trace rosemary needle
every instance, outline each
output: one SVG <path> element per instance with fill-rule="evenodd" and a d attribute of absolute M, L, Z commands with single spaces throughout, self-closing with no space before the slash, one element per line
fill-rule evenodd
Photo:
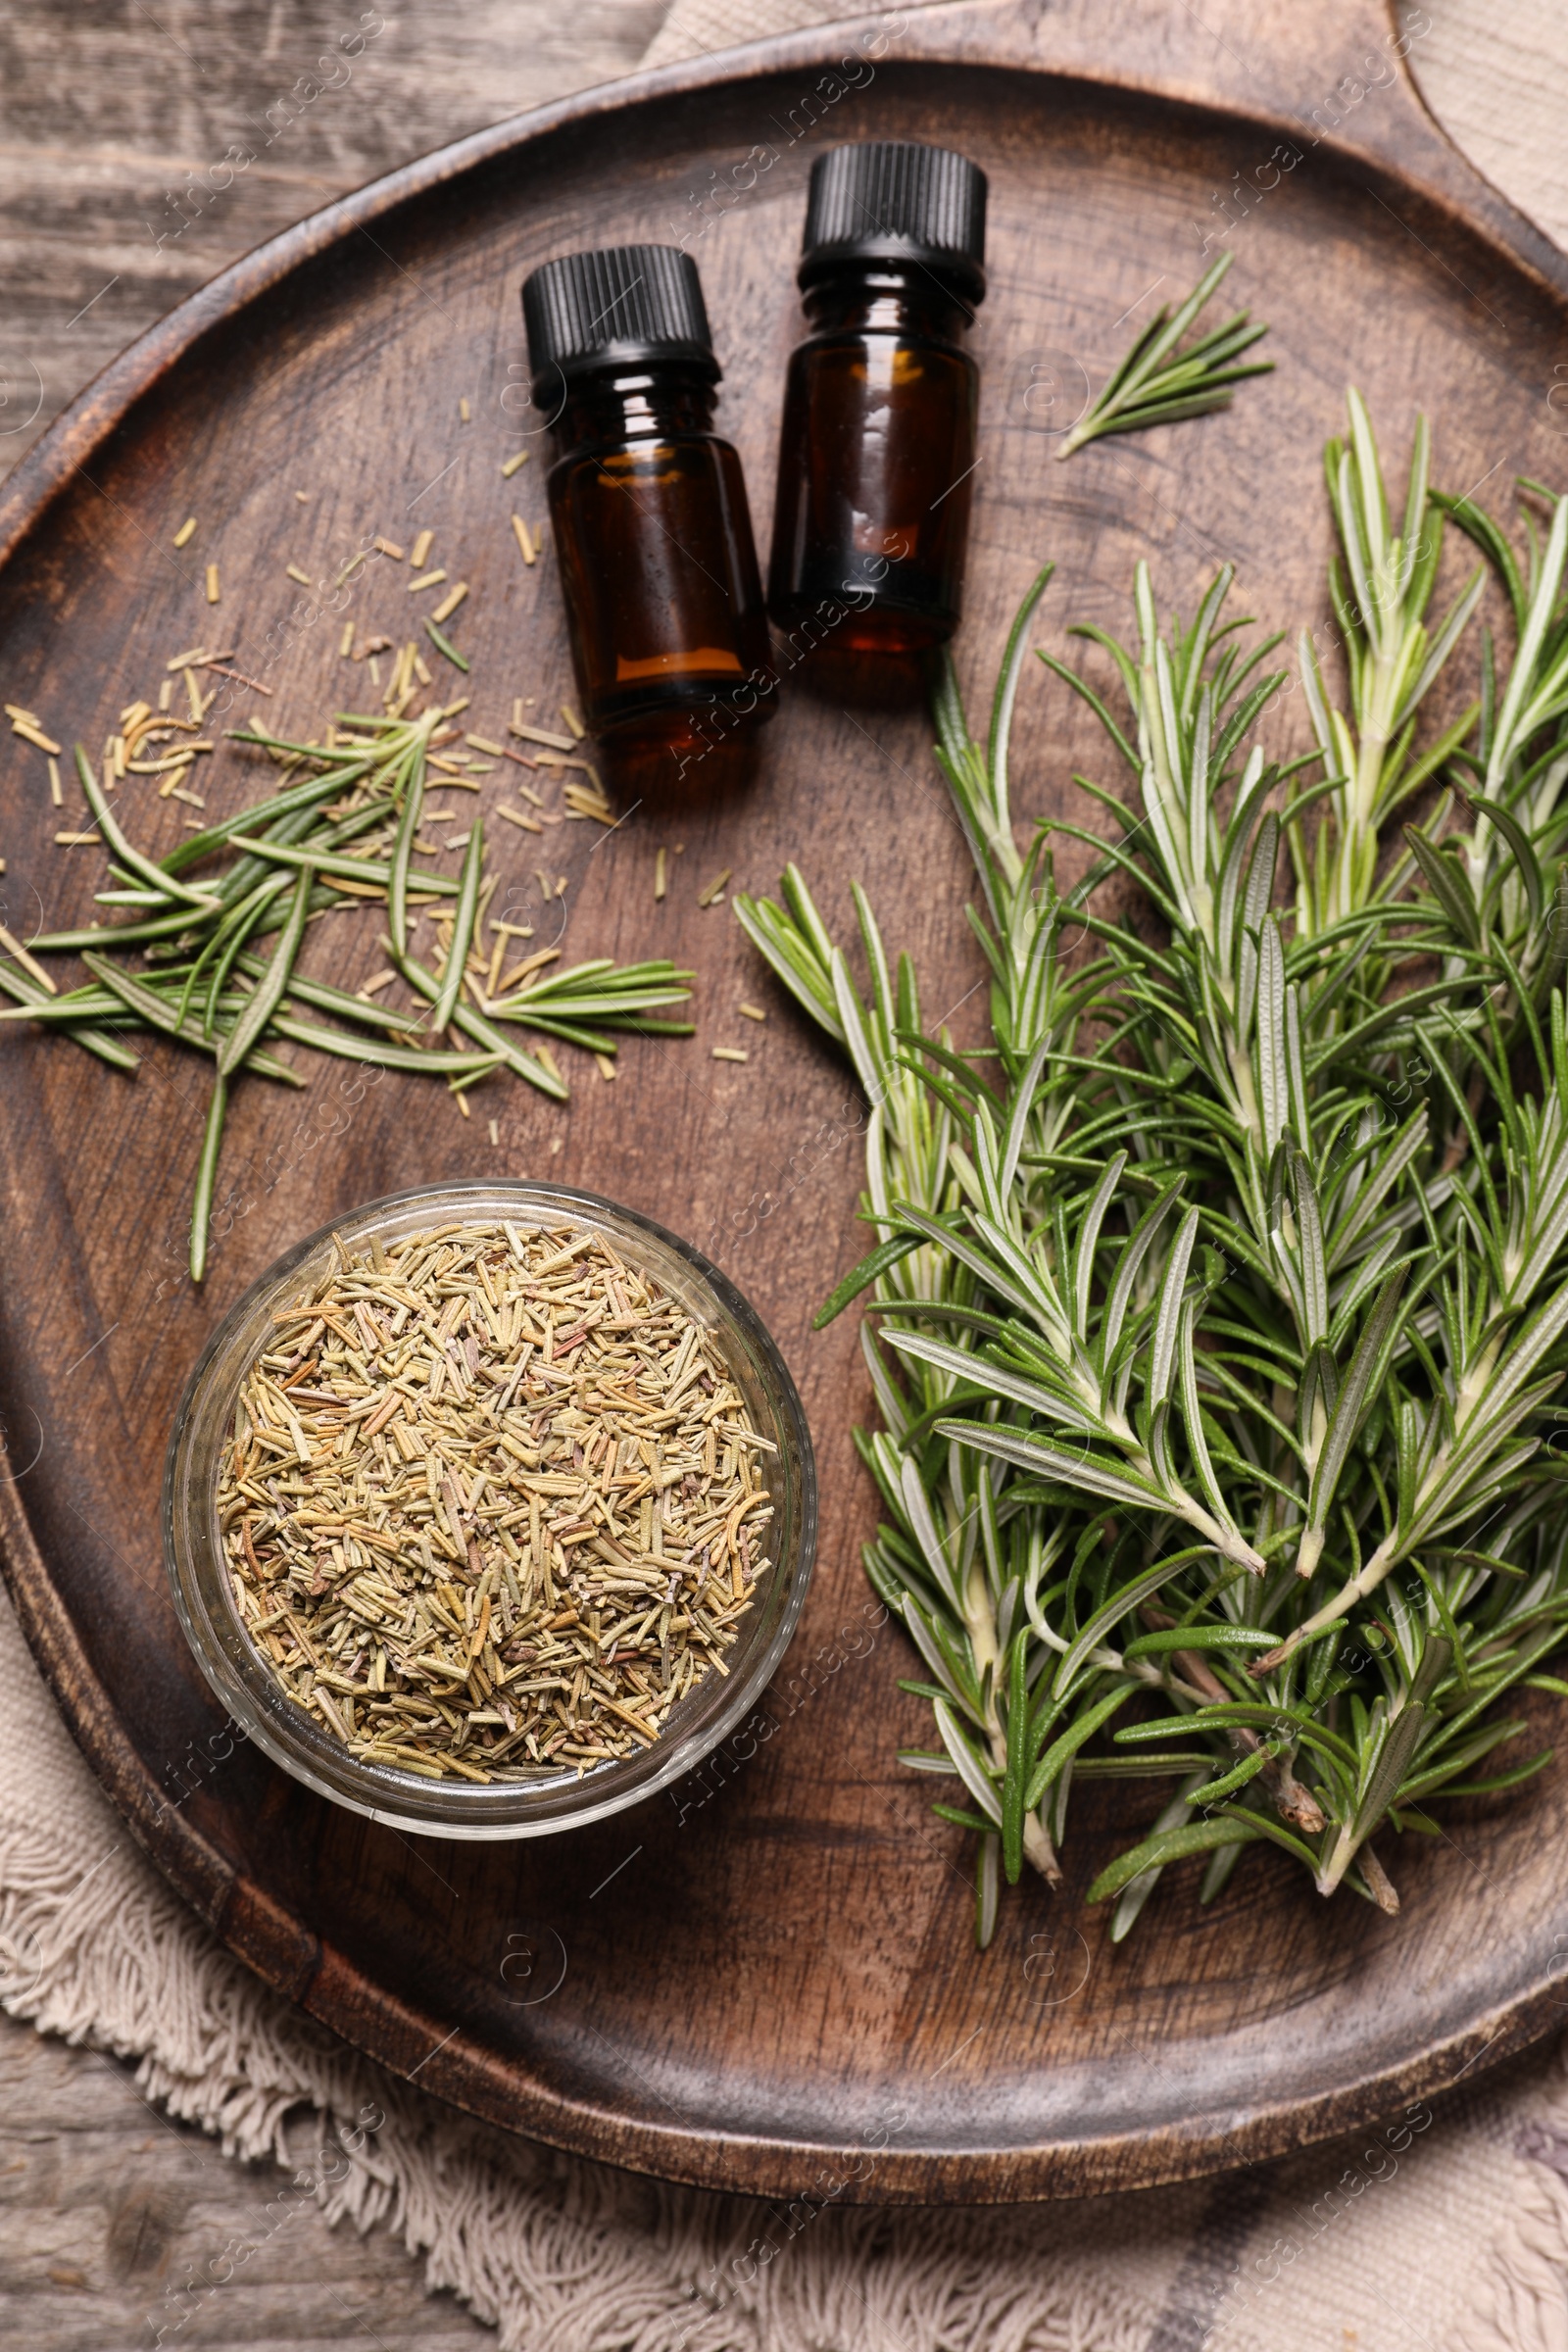
<path fill-rule="evenodd" d="M 29 942 L 32 953 L 78 953 L 86 949 L 101 950 L 108 946 L 140 946 L 173 939 L 192 933 L 197 927 L 197 918 L 189 906 L 183 906 L 170 914 L 132 923 L 114 925 L 96 925 L 40 935 Z"/>
<path fill-rule="evenodd" d="M 315 867 L 307 863 L 301 868 L 287 919 L 263 978 L 245 1008 L 223 1042 L 217 1058 L 220 1077 L 224 1078 L 241 1065 L 253 1045 L 258 1042 L 286 991 L 303 934 L 315 878 Z"/>
<path fill-rule="evenodd" d="M 235 832 L 230 838 L 232 846 L 255 856 L 295 866 L 309 864 L 329 877 L 338 876 L 383 887 L 389 882 L 391 870 L 388 864 L 336 854 L 325 849 L 299 848 Z M 460 885 L 449 876 L 416 871 L 406 875 L 406 884 L 424 894 L 455 897 Z"/>
<path fill-rule="evenodd" d="M 433 620 L 426 618 L 424 625 L 426 633 L 439 652 L 464 673 L 469 672 L 469 663 L 435 624 Z"/>
<path fill-rule="evenodd" d="M 503 1057 L 496 1054 L 471 1054 L 402 1047 L 308 1023 L 287 1012 L 276 1011 L 271 1024 L 278 1034 L 336 1056 L 421 1074 L 483 1073 L 495 1068 Z"/>
<path fill-rule="evenodd" d="M 426 750 L 428 734 L 416 741 L 404 780 L 403 807 L 389 865 L 387 888 L 389 926 L 397 957 L 401 957 L 406 950 L 408 934 L 407 907 L 408 876 L 413 844 L 417 831 L 423 800 Z"/>
<path fill-rule="evenodd" d="M 64 1026 L 70 1018 L 69 1011 L 61 1014 L 57 1009 L 71 1001 L 47 997 L 43 990 L 6 965 L 0 964 L 0 989 L 17 1000 L 17 1011 L 0 1010 L 0 1021 L 24 1015 L 49 1020 L 59 1019 Z M 92 1026 L 71 1026 L 72 1040 L 101 1060 L 132 1075 L 140 1068 L 140 1057 L 117 1039 Z"/>
<path fill-rule="evenodd" d="M 417 1033 L 425 1026 L 423 1019 L 305 976 L 296 970 L 289 981 L 288 997 L 378 1032 L 390 1029 Z M 260 958 L 243 954 L 236 959 L 236 969 L 253 978 L 260 978 L 266 967 Z"/>
<path fill-rule="evenodd" d="M 179 1020 L 174 1009 L 152 986 L 129 975 L 101 955 L 86 950 L 81 958 L 110 994 L 115 995 L 149 1026 L 216 1056 L 220 1047 L 190 1022 Z M 299 1089 L 309 1082 L 297 1071 L 257 1046 L 252 1047 L 245 1066 Z"/>
<path fill-rule="evenodd" d="M 82 1021 L 102 1017 L 124 1018 L 127 1011 L 123 1002 L 100 987 L 35 1002 L 29 999 L 0 1009 L 0 1022 L 30 1020 L 47 1027 L 72 1027 Z"/>
<path fill-rule="evenodd" d="M 80 744 L 74 747 L 75 761 L 82 789 L 103 837 L 104 844 L 118 862 L 159 893 L 162 901 L 177 900 L 208 914 L 216 905 L 210 893 L 197 891 L 167 872 L 136 851 L 123 836 Z"/>
<path fill-rule="evenodd" d="M 226 1112 L 227 1078 L 220 1065 L 216 1074 L 197 1166 L 191 1212 L 189 1264 L 192 1280 L 200 1284 L 205 1274 L 213 1197 Z"/>
<path fill-rule="evenodd" d="M 483 821 L 474 821 L 465 855 L 444 976 L 431 1017 L 431 1028 L 439 1035 L 449 1024 L 462 987 L 472 940 L 483 856 Z"/>

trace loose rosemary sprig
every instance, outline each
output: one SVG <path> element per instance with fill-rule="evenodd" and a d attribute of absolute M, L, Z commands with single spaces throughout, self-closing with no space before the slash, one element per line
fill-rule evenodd
<path fill-rule="evenodd" d="M 1542 919 L 1568 900 L 1556 797 L 1568 772 L 1568 508 L 1551 498 L 1546 543 L 1521 572 L 1496 527 L 1446 501 L 1510 589 L 1517 643 L 1505 685 L 1488 650 L 1477 711 L 1419 742 L 1420 707 L 1461 648 L 1480 583 L 1426 636 L 1441 515 L 1419 428 L 1397 540 L 1367 416 L 1352 393 L 1350 445 L 1330 444 L 1327 474 L 1348 580 L 1348 715 L 1334 713 L 1309 643 L 1301 658 L 1317 751 L 1278 764 L 1253 740 L 1280 680 L 1222 612 L 1232 581 L 1222 571 L 1190 625 L 1162 629 L 1140 566 L 1134 645 L 1081 631 L 1114 664 L 1128 715 L 1054 657 L 1044 657 L 1102 719 L 1126 788 L 1090 785 L 1114 838 L 1048 821 L 1019 855 L 1008 806 L 1008 732 L 1041 575 L 1008 641 L 985 748 L 970 739 L 950 669 L 935 696 L 939 756 L 972 853 L 983 905 L 969 914 L 992 971 L 990 1038 L 979 1055 L 924 1031 L 908 959 L 893 975 L 870 908 L 855 894 L 870 987 L 862 992 L 793 867 L 779 903 L 737 901 L 743 926 L 806 1008 L 847 1048 L 871 1102 L 863 1213 L 876 1245 L 822 1311 L 871 1293 L 863 1340 L 883 1428 L 861 1444 L 888 1514 L 865 1565 L 917 1650 L 939 1743 L 904 1760 L 960 1785 L 938 1814 L 978 1834 L 977 1938 L 992 1936 L 1003 1877 L 1058 1876 L 1075 1779 L 1163 1776 L 1177 1791 L 1088 1892 L 1126 1934 L 1168 1864 L 1200 1854 L 1211 1900 L 1248 1844 L 1272 1843 L 1305 1866 L 1324 1894 L 1346 1884 L 1388 1911 L 1398 1901 L 1373 1836 L 1432 1831 L 1435 1801 L 1505 1789 L 1543 1766 L 1547 1750 L 1486 1766 L 1528 1728 L 1496 1703 L 1524 1687 L 1568 1693 L 1544 1665 L 1568 1633 L 1568 1524 L 1554 1444 L 1568 1360 L 1568 1013 Z M 1440 775 L 1476 825 L 1450 849 L 1437 811 L 1390 862 L 1382 829 Z M 1090 871 L 1062 894 L 1051 869 L 1053 833 L 1090 845 Z M 1294 910 L 1280 897 L 1284 847 L 1296 871 Z"/>
<path fill-rule="evenodd" d="M 1176 354 L 1176 345 L 1198 318 L 1231 267 L 1234 255 L 1227 253 L 1205 273 L 1176 311 L 1163 305 L 1136 339 L 1101 393 L 1064 438 L 1055 456 L 1061 462 L 1095 439 L 1199 416 L 1231 405 L 1234 384 L 1248 377 L 1272 370 L 1272 362 L 1236 363 L 1268 331 L 1266 324 L 1253 325 L 1243 311 Z"/>
<path fill-rule="evenodd" d="M 155 861 L 130 843 L 83 751 L 75 751 L 79 779 L 112 862 L 100 905 L 135 908 L 134 919 L 47 934 L 30 942 L 29 955 L 79 953 L 92 978 L 86 987 L 55 997 L 15 963 L 0 962 L 1 1021 L 32 1019 L 133 1076 L 140 1063 L 121 1033 L 142 1029 L 173 1038 L 212 1059 L 215 1077 L 193 1185 L 190 1260 L 193 1279 L 201 1281 L 226 1113 L 234 1079 L 249 1071 L 299 1087 L 309 1082 L 264 1042 L 282 1038 L 327 1054 L 443 1078 L 460 1091 L 502 1067 L 558 1102 L 569 1092 L 548 1054 L 536 1057 L 506 1032 L 520 1026 L 612 1055 L 626 1029 L 689 1036 L 692 1024 L 656 1017 L 688 1002 L 693 975 L 661 958 L 622 968 L 601 958 L 544 979 L 537 973 L 495 1004 L 485 999 L 474 943 L 486 895 L 483 823 L 474 823 L 459 878 L 414 866 L 429 741 L 446 714 L 438 707 L 414 719 L 340 715 L 329 743 L 296 743 L 252 724 L 231 738 L 267 753 L 292 779 L 285 788 L 208 827 Z M 300 973 L 299 959 L 312 914 L 365 897 L 385 899 L 394 965 L 428 1009 L 414 1017 Z M 411 901 L 453 905 L 441 968 L 433 970 L 409 949 Z M 145 952 L 142 970 L 119 959 L 130 948 Z M 463 1045 L 454 1052 L 435 1042 L 457 1032 Z M 265 960 L 254 949 L 276 934 Z"/>

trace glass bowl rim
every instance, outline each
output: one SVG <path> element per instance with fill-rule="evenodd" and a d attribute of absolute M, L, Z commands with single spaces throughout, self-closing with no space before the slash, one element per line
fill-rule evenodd
<path fill-rule="evenodd" d="M 500 1840 L 564 1833 L 637 1804 L 694 1768 L 734 1731 L 776 1672 L 797 1628 L 816 1562 L 819 1494 L 808 1424 L 795 1382 L 773 1337 L 743 1292 L 700 1249 L 651 1217 L 604 1195 L 540 1179 L 473 1176 L 404 1188 L 339 1212 L 291 1245 L 256 1276 L 209 1334 L 181 1392 L 166 1455 L 160 1513 L 166 1569 L 177 1617 L 196 1662 L 232 1723 L 285 1772 L 333 1803 L 398 1830 L 425 1836 Z M 484 1200 L 510 1196 L 539 1215 L 559 1211 L 645 1236 L 680 1259 L 720 1312 L 720 1342 L 734 1326 L 752 1352 L 787 1444 L 780 1447 L 781 1479 L 797 1526 L 791 1553 L 773 1561 L 770 1581 L 789 1580 L 777 1621 L 766 1643 L 737 1675 L 710 1720 L 626 1758 L 573 1780 L 563 1774 L 543 1783 L 439 1784 L 363 1760 L 315 1726 L 279 1688 L 261 1700 L 206 1628 L 211 1614 L 195 1564 L 177 1539 L 175 1524 L 195 1414 L 211 1368 L 264 1296 L 275 1292 L 317 1250 L 346 1229 L 368 1228 L 400 1209 L 428 1204 L 432 1223 L 441 1223 L 441 1204 L 472 1200 L 471 1222 L 485 1222 Z M 507 1793 L 517 1803 L 549 1793 L 563 1801 L 547 1816 L 506 1814 Z M 245 1632 L 224 1592 L 231 1624 Z"/>

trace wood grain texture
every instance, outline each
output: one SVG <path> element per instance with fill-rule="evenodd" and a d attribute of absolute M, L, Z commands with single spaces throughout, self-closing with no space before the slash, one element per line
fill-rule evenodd
<path fill-rule="evenodd" d="M 1513 0 L 1502 10 L 1483 0 L 1440 0 L 1424 12 L 1433 28 L 1411 51 L 1411 63 L 1423 97 L 1474 165 L 1557 243 L 1568 249 L 1568 155 L 1560 136 L 1564 93 L 1568 88 L 1568 15 L 1551 0 Z"/>
<path fill-rule="evenodd" d="M 454 137 L 633 69 L 663 13 L 662 0 L 587 0 L 568 11 L 526 0 L 416 0 L 382 12 L 338 0 L 95 0 L 64 10 L 47 0 L 19 0 L 0 13 L 0 279 L 8 292 L 0 340 L 0 474 L 12 466 L 80 387 L 135 336 L 242 254 L 341 194 Z M 236 172 L 235 152 L 255 159 Z"/>
<path fill-rule="evenodd" d="M 202 2131 L 172 2122 L 140 2096 L 127 2069 L 94 2052 L 71 2048 L 0 2016 L 0 2340 L 28 2352 L 124 2352 L 156 2342 L 249 2352 L 324 2352 L 325 2346 L 382 2344 L 391 2352 L 468 2352 L 495 2339 L 449 2295 L 427 2292 L 417 2264 L 383 2230 L 329 2230 L 315 2203 L 278 2167 L 230 2163 Z"/>
<path fill-rule="evenodd" d="M 152 1529 L 158 1471 L 173 1396 L 213 1318 L 285 1243 L 339 1208 L 405 1184 L 496 1167 L 480 1121 L 394 1080 L 356 1102 L 318 1076 L 306 1118 L 260 1086 L 240 1090 L 226 1169 L 234 1219 L 201 1298 L 179 1276 L 184 1183 L 201 1113 L 187 1071 L 156 1054 L 129 1087 L 34 1039 L 7 1041 L 4 1213 L 20 1276 L 2 1301 L 6 1426 L 39 1460 L 4 1496 L 7 1569 L 31 1640 L 103 1781 L 176 1884 L 252 1965 L 339 2031 L 448 2098 L 537 2136 L 678 2179 L 791 2195 L 826 2174 L 850 2196 L 894 2200 L 1062 2194 L 1193 2174 L 1335 2132 L 1523 2042 L 1553 2022 L 1554 1845 L 1568 1824 L 1568 1775 L 1549 1775 L 1525 1801 L 1457 1817 L 1452 1841 L 1399 1856 L 1402 1920 L 1321 1903 L 1272 1856 L 1251 1857 L 1208 1914 L 1184 1883 L 1116 1953 L 1077 1898 L 1148 1806 L 1108 1792 L 1084 1812 L 1063 1899 L 1021 1898 L 986 1960 L 969 1951 L 966 1855 L 891 1755 L 923 1726 L 895 1634 L 868 1622 L 856 1555 L 874 1514 L 847 1435 L 868 1402 L 851 1329 L 809 1336 L 813 1304 L 854 1257 L 858 1110 L 830 1055 L 795 1022 L 698 884 L 722 866 L 756 889 L 800 856 L 842 928 L 853 870 L 922 967 L 929 1006 L 972 1021 L 976 974 L 954 915 L 964 868 L 913 709 L 849 709 L 801 685 L 751 774 L 674 808 L 645 803 L 601 846 L 563 836 L 573 952 L 676 955 L 703 972 L 697 1044 L 633 1047 L 616 1087 L 581 1079 L 569 1112 L 497 1094 L 501 1164 L 618 1195 L 709 1247 L 767 1318 L 801 1385 L 818 1441 L 826 1540 L 806 1625 L 751 1754 L 581 1838 L 488 1851 L 401 1839 L 324 1807 L 243 1752 L 166 1802 L 213 1710 L 172 1620 Z M 989 446 L 978 496 L 963 666 L 981 678 L 1041 553 L 1062 567 L 1041 632 L 1057 644 L 1066 617 L 1124 624 L 1135 556 L 1186 609 L 1218 561 L 1241 564 L 1249 606 L 1273 626 L 1323 616 L 1318 452 L 1353 377 L 1396 447 L 1420 398 L 1434 411 L 1444 481 L 1560 466 L 1547 390 L 1565 333 L 1564 264 L 1460 163 L 1398 78 L 1333 106 L 1357 58 L 1391 54 L 1384 20 L 1350 6 L 1254 11 L 1245 56 L 1148 0 L 1107 60 L 1103 22 L 1087 0 L 1046 12 L 935 11 L 909 21 L 866 86 L 789 137 L 843 34 L 780 41 L 735 78 L 701 65 L 483 135 L 333 211 L 231 272 L 127 355 L 22 467 L 0 511 L 0 662 L 10 698 L 89 738 L 208 622 L 199 566 L 220 559 L 243 664 L 276 649 L 274 719 L 310 721 L 339 694 L 334 626 L 287 629 L 286 561 L 321 569 L 360 529 L 400 530 L 415 502 L 474 581 L 475 715 L 494 728 L 514 691 L 558 702 L 568 682 L 552 568 L 518 569 L 506 527 L 518 277 L 565 243 L 664 236 L 697 206 L 698 253 L 729 375 L 722 412 L 764 514 L 806 169 L 824 135 L 930 135 L 966 146 L 993 176 L 992 289 L 979 335 Z M 1100 372 L 1156 284 L 1183 285 L 1238 173 L 1254 192 L 1231 229 L 1280 370 L 1222 417 L 1051 465 L 1039 387 Z M 4 771 L 16 919 L 81 919 L 94 877 L 55 853 L 38 766 Z M 1020 709 L 1021 808 L 1060 808 L 1099 746 L 1041 680 Z M 517 2001 L 507 1939 L 559 1936 L 567 1972 L 548 1999 Z M 705 192 L 761 141 L 778 156 L 748 201 L 716 214 Z M 771 1009 L 747 1067 L 710 1062 L 744 994 Z M 366 917 L 333 916 L 333 956 L 366 972 L 379 959 Z M 651 901 L 658 842 L 684 843 L 669 900 Z M 183 561 L 168 545 L 183 513 L 206 518 Z M 389 592 L 372 571 L 361 617 L 382 626 Z M 1303 158 L 1271 185 L 1264 167 L 1288 136 Z"/>

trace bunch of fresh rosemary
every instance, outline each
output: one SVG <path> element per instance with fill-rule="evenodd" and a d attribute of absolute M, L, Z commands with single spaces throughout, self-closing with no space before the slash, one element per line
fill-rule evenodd
<path fill-rule="evenodd" d="M 273 1038 L 407 1073 L 442 1076 L 460 1092 L 504 1067 L 556 1101 L 569 1094 L 550 1055 L 529 1054 L 507 1031 L 516 1026 L 612 1055 L 621 1030 L 689 1036 L 692 1024 L 656 1017 L 689 999 L 692 975 L 662 959 L 618 967 L 603 957 L 552 974 L 536 970 L 496 998 L 485 995 L 476 936 L 484 890 L 484 825 L 472 824 L 460 876 L 421 871 L 413 862 L 423 802 L 427 746 L 445 714 L 438 706 L 415 719 L 345 714 L 321 744 L 287 741 L 254 725 L 231 738 L 267 753 L 282 767 L 282 789 L 193 835 L 156 862 L 129 843 L 83 750 L 74 753 L 82 789 L 110 858 L 113 883 L 97 903 L 135 910 L 130 921 L 34 937 L 22 963 L 0 961 L 0 989 L 14 1001 L 0 1020 L 28 1019 L 54 1027 L 108 1063 L 134 1074 L 139 1062 L 122 1033 L 137 1029 L 170 1035 L 216 1065 L 192 1197 L 190 1274 L 202 1280 L 229 1087 L 243 1070 L 301 1088 L 309 1081 L 266 1045 Z M 413 1015 L 302 974 L 298 960 L 310 917 L 339 903 L 368 897 L 385 901 L 391 966 L 429 1010 Z M 451 914 L 434 970 L 410 949 L 410 904 L 450 903 Z M 86 985 L 62 996 L 35 958 L 53 953 L 78 953 L 92 977 Z M 113 951 L 142 950 L 147 968 L 133 971 Z M 249 951 L 273 932 L 277 940 L 265 962 Z"/>
<path fill-rule="evenodd" d="M 1372 1836 L 1432 1830 L 1435 1800 L 1509 1788 L 1547 1760 L 1510 1747 L 1525 1727 L 1495 1703 L 1521 1687 L 1568 1692 L 1544 1667 L 1568 1622 L 1558 1390 L 1568 1361 L 1568 1051 L 1561 971 L 1568 937 L 1567 503 L 1526 484 L 1550 520 L 1520 567 L 1505 534 L 1474 507 L 1430 493 L 1423 425 L 1396 530 L 1366 412 L 1352 393 L 1348 441 L 1329 443 L 1326 474 L 1341 548 L 1329 583 L 1348 670 L 1345 710 L 1333 707 L 1308 635 L 1298 655 L 1314 751 L 1273 763 L 1253 738 L 1281 679 L 1223 611 L 1231 575 L 1216 577 L 1193 622 L 1161 634 L 1147 570 L 1137 574 L 1135 646 L 1084 629 L 1114 664 L 1129 719 L 1050 655 L 1047 665 L 1095 708 L 1128 781 L 1123 794 L 1078 779 L 1110 815 L 1114 839 L 1044 822 L 1020 857 L 1009 808 L 1008 734 L 1042 573 L 1011 632 L 984 750 L 970 739 L 950 668 L 935 697 L 940 759 L 974 858 L 982 905 L 969 915 L 991 970 L 991 1041 L 976 1053 L 925 1032 L 908 958 L 891 970 L 872 912 L 856 892 L 870 987 L 858 987 L 794 868 L 783 901 L 736 903 L 749 936 L 813 1017 L 846 1047 L 870 1102 L 864 1211 L 877 1245 L 823 1311 L 871 1290 L 864 1345 L 883 1426 L 861 1445 L 888 1512 L 865 1565 L 918 1651 L 940 1743 L 903 1759 L 958 1785 L 939 1814 L 979 1834 L 977 1939 L 992 1936 L 1003 1872 L 1057 1879 L 1076 1781 L 1163 1778 L 1170 1802 L 1088 1890 L 1124 1936 L 1167 1862 L 1203 1853 L 1206 1901 L 1252 1841 L 1299 1859 L 1326 1894 L 1345 1882 L 1388 1911 L 1397 1903 Z M 1425 715 L 1483 591 L 1480 570 L 1439 623 L 1431 612 L 1446 513 L 1482 546 L 1512 606 L 1511 660 L 1483 639 L 1479 700 L 1444 726 Z M 1051 834 L 1091 844 L 1093 867 L 1063 894 L 1053 876 Z"/>

